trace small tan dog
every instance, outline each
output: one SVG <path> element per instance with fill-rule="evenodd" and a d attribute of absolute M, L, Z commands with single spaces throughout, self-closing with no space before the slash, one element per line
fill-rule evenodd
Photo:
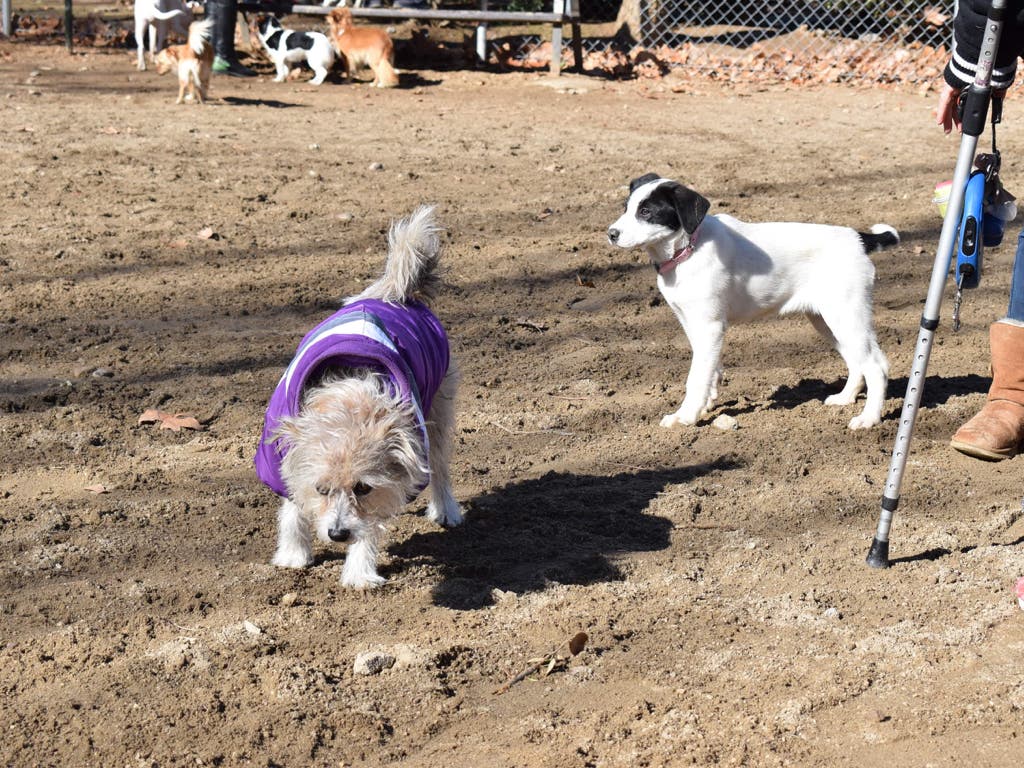
<path fill-rule="evenodd" d="M 373 70 L 375 76 L 372 85 L 377 87 L 386 88 L 396 87 L 400 82 L 393 65 L 394 59 L 394 48 L 392 40 L 383 30 L 367 27 L 356 27 L 353 23 L 351 11 L 347 8 L 337 8 L 328 14 L 331 42 L 337 52 L 345 60 L 346 78 L 350 81 L 358 68 L 367 67 Z"/>
<path fill-rule="evenodd" d="M 208 90 L 214 55 L 211 39 L 213 22 L 212 18 L 190 24 L 187 44 L 166 47 L 156 55 L 156 67 L 158 74 L 162 75 L 176 67 L 178 75 L 179 89 L 177 104 L 183 103 L 187 87 L 191 97 L 198 103 L 204 103 Z"/>

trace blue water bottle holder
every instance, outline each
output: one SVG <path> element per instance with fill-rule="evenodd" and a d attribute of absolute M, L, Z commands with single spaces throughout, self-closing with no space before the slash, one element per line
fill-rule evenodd
<path fill-rule="evenodd" d="M 993 96 L 991 118 L 992 154 L 980 153 L 975 157 L 974 165 L 977 169 L 970 174 L 965 188 L 963 209 L 956 241 L 956 260 L 954 274 L 956 285 L 952 322 L 953 331 L 958 331 L 960 327 L 960 312 L 963 289 L 975 288 L 980 284 L 983 268 L 984 247 L 994 247 L 1001 242 L 1005 226 L 1005 220 L 997 215 L 997 203 L 1002 186 L 999 177 L 1001 156 L 996 144 L 996 125 L 1001 122 L 1003 100 L 1001 96 Z M 962 101 L 958 108 L 962 110 Z"/>
<path fill-rule="evenodd" d="M 969 178 L 964 193 L 964 205 L 958 232 L 956 262 L 954 276 L 958 290 L 977 287 L 980 282 L 983 261 L 984 241 L 982 232 L 984 219 L 984 199 L 985 175 L 983 171 L 973 171 Z"/>
<path fill-rule="evenodd" d="M 954 275 L 958 290 L 975 288 L 979 285 L 983 269 L 984 247 L 994 247 L 1001 242 L 1006 223 L 996 215 L 986 215 L 985 209 L 992 204 L 998 183 L 999 154 L 991 155 L 979 155 L 976 163 L 984 167 L 971 173 L 965 188 L 963 209 L 957 239 L 957 255 Z"/>

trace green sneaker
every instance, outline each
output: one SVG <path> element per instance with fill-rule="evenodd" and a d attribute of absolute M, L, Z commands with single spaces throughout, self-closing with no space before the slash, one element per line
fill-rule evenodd
<path fill-rule="evenodd" d="M 217 74 L 225 74 L 235 77 L 255 77 L 256 73 L 236 61 L 232 61 L 216 55 L 212 67 L 212 71 Z"/>

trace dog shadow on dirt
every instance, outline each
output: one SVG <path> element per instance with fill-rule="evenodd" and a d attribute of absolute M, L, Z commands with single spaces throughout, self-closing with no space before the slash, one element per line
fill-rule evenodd
<path fill-rule="evenodd" d="M 669 546 L 673 522 L 645 511 L 653 499 L 669 485 L 689 482 L 704 475 L 739 467 L 735 459 L 723 458 L 707 464 L 602 476 L 551 472 L 539 478 L 521 481 L 488 491 L 467 502 L 466 523 L 455 529 L 418 534 L 388 548 L 395 557 L 392 567 L 400 570 L 424 563 L 442 569 L 443 575 L 433 594 L 434 603 L 457 610 L 475 610 L 492 604 L 494 589 L 520 594 L 543 590 L 548 583 L 587 584 L 620 580 L 625 577 L 614 560 L 622 554 L 663 550 Z"/>
<path fill-rule="evenodd" d="M 276 109 L 301 108 L 306 106 L 302 104 L 282 101 L 276 99 L 258 98 L 252 98 L 229 95 L 220 98 L 226 104 L 234 106 L 261 106 Z"/>
<path fill-rule="evenodd" d="M 926 377 L 920 408 L 930 408 L 944 404 L 952 397 L 989 391 L 991 380 L 980 375 L 971 374 L 951 377 L 935 376 Z M 845 383 L 845 377 L 831 382 L 815 379 L 803 379 L 794 386 L 781 385 L 771 395 L 766 409 L 791 410 L 807 402 L 820 401 L 840 391 Z M 763 402 L 742 404 L 734 400 L 720 403 L 721 412 L 734 416 L 765 409 Z M 888 383 L 887 398 L 904 397 L 909 379 L 905 377 L 890 379 Z M 883 421 L 899 418 L 900 406 L 883 411 Z"/>

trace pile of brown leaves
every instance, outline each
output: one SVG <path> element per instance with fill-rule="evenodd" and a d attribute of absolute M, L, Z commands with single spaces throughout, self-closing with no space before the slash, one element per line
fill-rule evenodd
<path fill-rule="evenodd" d="M 799 86 L 844 83 L 866 87 L 916 85 L 926 91 L 938 84 L 942 70 L 949 56 L 947 49 L 914 42 L 839 40 L 831 43 L 818 37 L 808 46 L 806 37 L 799 37 L 793 47 L 757 44 L 744 49 L 687 42 L 674 47 L 634 48 L 628 52 L 614 47 L 585 53 L 583 66 L 585 71 L 614 78 L 656 80 L 670 75 L 675 86 L 689 81 L 763 85 L 782 84 Z M 535 71 L 549 68 L 551 52 L 550 42 L 517 47 L 506 41 L 495 52 L 496 63 L 502 68 Z M 563 67 L 567 69 L 573 65 L 571 51 L 568 46 L 563 49 Z"/>
<path fill-rule="evenodd" d="M 73 28 L 73 44 L 85 47 L 124 47 L 133 36 L 127 22 L 114 21 L 108 22 L 97 16 L 75 17 Z M 49 16 L 15 15 L 12 20 L 14 38 L 38 41 L 54 38 L 64 39 L 63 16 Z"/>
<path fill-rule="evenodd" d="M 867 86 L 921 84 L 926 90 L 937 83 L 949 55 L 944 47 L 934 47 L 916 43 L 900 46 L 845 40 L 817 50 L 766 49 L 756 44 L 745 50 L 721 49 L 687 43 L 675 48 L 635 49 L 628 54 L 613 50 L 591 52 L 585 56 L 584 70 L 604 72 L 613 77 L 662 78 L 671 71 L 676 84 L 687 80 L 753 84 L 785 83 L 798 86 L 843 83 Z"/>

